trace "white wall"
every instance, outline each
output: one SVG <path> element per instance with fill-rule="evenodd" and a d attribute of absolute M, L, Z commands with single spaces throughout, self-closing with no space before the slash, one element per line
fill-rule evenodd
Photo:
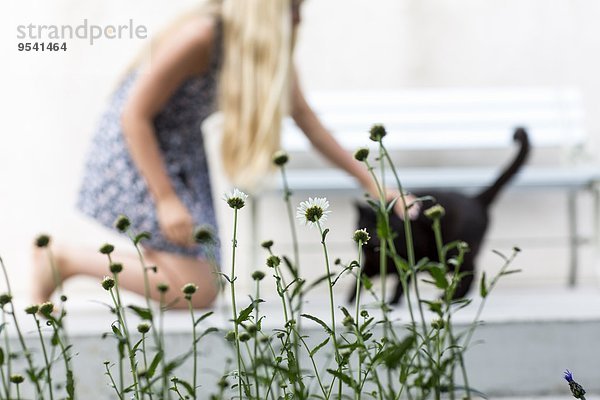
<path fill-rule="evenodd" d="M 506 85 L 577 86 L 583 91 L 590 137 L 588 151 L 594 157 L 598 149 L 600 82 L 597 72 L 600 68 L 600 28 L 596 22 L 600 4 L 583 0 L 372 0 L 310 0 L 305 3 L 304 18 L 297 54 L 298 65 L 306 90 L 359 88 L 382 89 L 415 86 L 502 86 Z M 39 231 L 51 232 L 59 241 L 85 242 L 95 246 L 107 240 L 109 234 L 73 213 L 73 204 L 86 146 L 107 97 L 120 73 L 143 43 L 139 40 L 115 40 L 90 46 L 83 41 L 72 41 L 66 53 L 25 54 L 16 51 L 15 26 L 22 24 L 79 24 L 85 18 L 99 25 L 125 23 L 131 18 L 153 32 L 195 1 L 108 0 L 103 2 L 55 0 L 7 0 L 0 14 L 0 51 L 2 55 L 0 104 L 3 124 L 0 135 L 0 253 L 9 267 L 17 291 L 25 292 L 30 272 L 27 256 L 32 237 Z M 545 247 L 535 246 L 523 259 L 528 268 L 522 278 L 511 278 L 514 284 L 556 283 L 564 279 L 566 268 L 564 202 L 559 194 L 545 193 L 523 195 L 507 194 L 494 211 L 495 222 L 491 231 L 492 242 L 509 248 L 519 232 L 537 243 L 548 235 L 547 226 L 531 229 L 540 221 L 553 227 L 552 238 Z M 340 226 L 337 236 L 342 241 L 353 229 L 347 199 L 335 199 L 336 208 L 331 227 Z M 589 250 L 584 259 L 584 275 L 589 282 L 593 277 L 593 258 Z M 261 226 L 265 236 L 276 234 L 266 222 Z M 537 219 L 533 222 L 524 217 L 532 215 Z"/>

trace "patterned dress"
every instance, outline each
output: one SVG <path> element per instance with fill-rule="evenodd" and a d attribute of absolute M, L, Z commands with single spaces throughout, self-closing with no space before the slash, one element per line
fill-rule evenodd
<path fill-rule="evenodd" d="M 102 116 L 89 148 L 83 176 L 76 205 L 79 210 L 108 227 L 112 227 L 119 214 L 125 214 L 131 221 L 132 227 L 136 232 L 149 231 L 152 239 L 141 242 L 145 247 L 199 258 L 218 257 L 218 248 L 209 250 L 200 244 L 190 248 L 178 246 L 164 237 L 159 227 L 155 204 L 144 179 L 133 162 L 124 137 L 120 121 L 123 108 L 129 93 L 137 78 L 138 71 L 133 71 L 121 83 L 111 97 L 108 107 Z M 176 90 L 163 109 L 152 121 L 168 175 L 176 193 L 191 213 L 196 225 L 209 225 L 217 238 L 217 228 L 207 162 L 201 128 L 201 124 L 215 109 L 217 78 L 221 56 L 220 28 L 218 26 L 214 53 L 208 71 L 201 76 L 188 79 Z"/>

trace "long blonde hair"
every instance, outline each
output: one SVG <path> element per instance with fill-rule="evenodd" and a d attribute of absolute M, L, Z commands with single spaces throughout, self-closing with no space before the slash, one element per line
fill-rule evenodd
<path fill-rule="evenodd" d="M 280 134 L 283 116 L 289 111 L 292 46 L 292 36 L 291 5 L 289 0 L 223 0 L 221 12 L 224 40 L 223 44 L 224 56 L 221 71 L 219 91 L 219 107 L 223 115 L 223 132 L 221 152 L 224 171 L 233 183 L 248 188 L 253 188 L 260 176 L 270 169 L 272 155 L 280 147 Z"/>

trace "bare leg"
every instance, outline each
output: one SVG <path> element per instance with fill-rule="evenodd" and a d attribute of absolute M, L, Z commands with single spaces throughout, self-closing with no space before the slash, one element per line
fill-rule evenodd
<path fill-rule="evenodd" d="M 183 296 L 180 289 L 187 283 L 195 283 L 198 287 L 198 291 L 192 296 L 192 303 L 195 308 L 202 308 L 210 306 L 216 297 L 217 293 L 216 277 L 212 266 L 207 261 L 154 250 L 146 249 L 143 253 L 147 267 L 155 264 L 158 268 L 156 274 L 149 269 L 148 274 L 150 290 L 150 297 L 155 300 L 159 300 L 159 293 L 156 288 L 158 283 L 167 283 L 170 288 L 164 299 L 169 303 L 179 300 L 172 308 L 187 308 L 187 302 L 183 301 Z M 100 254 L 97 250 L 74 247 L 59 246 L 52 248 L 56 267 L 62 280 L 78 275 L 94 276 L 100 279 L 109 274 L 107 255 Z M 119 282 L 121 287 L 139 294 L 144 295 L 144 286 L 143 271 L 137 253 L 115 250 L 111 255 L 114 262 L 119 262 L 123 264 L 123 270 L 119 275 Z M 35 302 L 41 302 L 46 301 L 55 289 L 54 282 L 47 255 L 43 249 L 34 248 L 33 258 L 34 268 L 36 268 L 33 295 Z"/>

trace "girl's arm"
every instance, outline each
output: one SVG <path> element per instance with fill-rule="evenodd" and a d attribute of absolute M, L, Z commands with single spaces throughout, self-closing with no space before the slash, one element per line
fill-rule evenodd
<path fill-rule="evenodd" d="M 376 185 L 364 164 L 358 161 L 341 146 L 327 129 L 323 125 L 306 101 L 303 94 L 298 81 L 297 75 L 294 73 L 292 91 L 292 117 L 298 126 L 304 133 L 315 148 L 336 166 L 344 170 L 356 178 L 359 183 L 364 189 L 368 193 L 375 199 L 380 198 Z M 390 200 L 400 195 L 396 190 L 390 189 L 386 189 L 386 198 Z M 404 216 L 404 208 L 402 202 L 398 201 L 395 209 L 399 216 Z M 413 219 L 418 213 L 419 209 L 418 205 L 410 208 L 410 215 Z M 414 201 L 414 196 L 409 195 L 405 197 L 408 205 Z"/>
<path fill-rule="evenodd" d="M 121 120 L 124 135 L 134 163 L 145 180 L 156 205 L 158 218 L 161 229 L 167 238 L 173 242 L 182 245 L 190 245 L 194 221 L 189 212 L 177 196 L 167 174 L 163 158 L 154 132 L 153 119 L 164 107 L 167 101 L 185 80 L 194 75 L 202 73 L 208 67 L 213 39 L 213 20 L 199 18 L 185 24 L 167 37 L 155 53 L 147 69 L 140 72 L 125 104 Z"/>

